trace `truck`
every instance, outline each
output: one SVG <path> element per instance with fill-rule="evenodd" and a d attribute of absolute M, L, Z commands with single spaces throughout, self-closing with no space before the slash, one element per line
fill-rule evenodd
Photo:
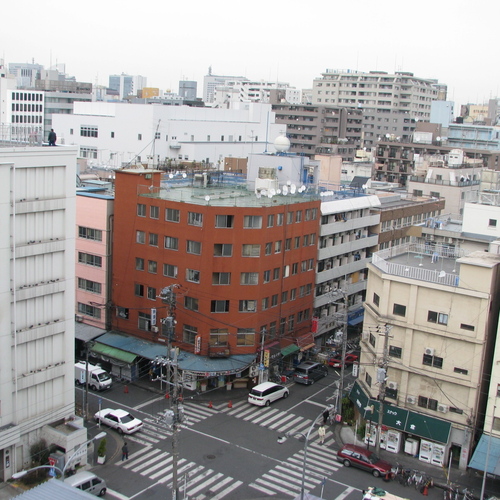
<path fill-rule="evenodd" d="M 409 500 L 404 498 L 390 493 L 382 489 L 375 487 L 368 487 L 367 490 L 363 490 L 362 500 Z"/>
<path fill-rule="evenodd" d="M 112 380 L 108 372 L 96 365 L 88 364 L 89 379 L 88 382 L 90 388 L 94 390 L 99 390 L 99 391 L 111 388 Z M 75 363 L 75 380 L 77 385 L 85 385 L 86 383 L 87 363 L 82 361 Z"/>

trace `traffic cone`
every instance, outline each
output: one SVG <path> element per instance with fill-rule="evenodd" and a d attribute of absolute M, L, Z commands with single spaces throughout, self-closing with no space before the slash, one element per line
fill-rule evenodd
<path fill-rule="evenodd" d="M 424 486 L 422 493 L 424 496 L 428 496 L 428 488 L 427 484 L 425 485 Z"/>
<path fill-rule="evenodd" d="M 232 406 L 232 401 L 230 400 L 228 404 L 228 408 L 232 408 L 233 404 Z"/>
<path fill-rule="evenodd" d="M 209 401 L 208 408 L 212 408 L 213 406 L 212 405 L 212 401 Z"/>
<path fill-rule="evenodd" d="M 128 385 L 125 385 L 124 388 L 124 393 L 128 393 L 129 392 Z"/>
<path fill-rule="evenodd" d="M 169 399 L 170 398 L 170 394 L 168 393 L 165 394 L 165 399 Z"/>

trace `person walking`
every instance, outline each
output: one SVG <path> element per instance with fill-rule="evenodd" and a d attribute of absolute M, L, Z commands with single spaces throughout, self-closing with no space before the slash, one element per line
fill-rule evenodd
<path fill-rule="evenodd" d="M 326 430 L 324 425 L 320 425 L 319 430 L 318 428 L 319 444 L 323 444 L 324 442 L 325 437 L 326 433 Z"/>
<path fill-rule="evenodd" d="M 123 460 L 128 459 L 128 456 L 129 452 L 127 443 L 125 442 L 123 446 L 122 447 L 122 461 L 125 461 Z"/>
<path fill-rule="evenodd" d="M 322 414 L 323 418 L 323 425 L 327 425 L 330 414 L 330 412 L 328 408 L 326 408 Z"/>
<path fill-rule="evenodd" d="M 48 138 L 49 146 L 55 146 L 56 144 L 57 137 L 56 134 L 52 128 L 48 135 Z"/>

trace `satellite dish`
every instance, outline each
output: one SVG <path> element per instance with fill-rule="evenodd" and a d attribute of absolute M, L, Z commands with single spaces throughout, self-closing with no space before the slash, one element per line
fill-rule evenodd
<path fill-rule="evenodd" d="M 174 179 L 172 178 L 174 177 L 172 173 L 170 173 L 169 176 L 170 179 Z"/>
<path fill-rule="evenodd" d="M 444 278 L 446 274 L 444 270 L 441 270 L 439 274 L 440 279 L 441 278 Z"/>
<path fill-rule="evenodd" d="M 281 189 L 277 189 L 276 192 L 276 194 L 281 194 L 282 190 L 281 192 Z"/>
<path fill-rule="evenodd" d="M 290 190 L 291 194 L 295 194 L 297 189 L 295 184 L 292 184 L 290 188 Z"/>
<path fill-rule="evenodd" d="M 287 195 L 289 190 L 288 191 L 288 186 L 286 185 L 284 185 L 282 189 L 283 195 L 287 196 L 285 195 Z"/>
<path fill-rule="evenodd" d="M 286 184 L 288 185 L 286 186 L 290 186 L 291 184 L 291 180 L 287 180 Z"/>
<path fill-rule="evenodd" d="M 271 196 L 274 196 L 276 194 L 276 190 L 273 188 L 271 188 L 269 192 Z"/>
<path fill-rule="evenodd" d="M 211 200 L 209 199 L 211 199 L 209 195 L 206 195 L 205 197 L 205 201 L 207 201 L 207 202 Z"/>
<path fill-rule="evenodd" d="M 182 175 L 183 178 L 186 178 L 187 176 L 186 172 L 185 174 L 184 172 Z"/>
<path fill-rule="evenodd" d="M 261 193 L 263 196 L 267 196 L 268 195 L 268 191 L 266 189 L 262 189 Z"/>
<path fill-rule="evenodd" d="M 363 191 L 364 190 L 367 188 L 367 184 L 363 184 L 362 187 Z"/>
<path fill-rule="evenodd" d="M 306 188 L 303 184 L 300 189 L 301 189 L 301 192 L 303 192 L 307 189 Z"/>
<path fill-rule="evenodd" d="M 256 194 L 256 198 L 259 199 L 260 199 L 262 195 L 261 192 L 257 192 Z"/>

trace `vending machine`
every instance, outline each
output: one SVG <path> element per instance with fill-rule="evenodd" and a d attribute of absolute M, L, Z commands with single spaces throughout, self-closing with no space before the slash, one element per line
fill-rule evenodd
<path fill-rule="evenodd" d="M 445 450 L 445 446 L 441 444 L 435 443 L 434 442 L 432 449 L 431 464 L 442 467 L 444 463 Z"/>
<path fill-rule="evenodd" d="M 422 439 L 420 443 L 420 447 L 419 460 L 429 463 L 431 462 L 432 455 L 433 443 Z"/>
<path fill-rule="evenodd" d="M 388 430 L 387 428 L 382 427 L 382 428 L 379 433 L 379 444 L 381 449 L 386 449 L 387 436 Z"/>
<path fill-rule="evenodd" d="M 386 451 L 393 453 L 399 453 L 401 446 L 401 442 L 402 436 L 401 432 L 394 430 L 387 430 L 386 447 Z"/>
<path fill-rule="evenodd" d="M 371 423 L 367 423 L 366 428 L 366 432 L 364 441 L 366 445 L 374 446 L 376 445 L 377 437 L 377 427 L 375 424 Z"/>
<path fill-rule="evenodd" d="M 405 440 L 404 452 L 414 457 L 418 456 L 419 445 L 419 441 L 415 439 L 411 438 L 409 438 Z"/>

